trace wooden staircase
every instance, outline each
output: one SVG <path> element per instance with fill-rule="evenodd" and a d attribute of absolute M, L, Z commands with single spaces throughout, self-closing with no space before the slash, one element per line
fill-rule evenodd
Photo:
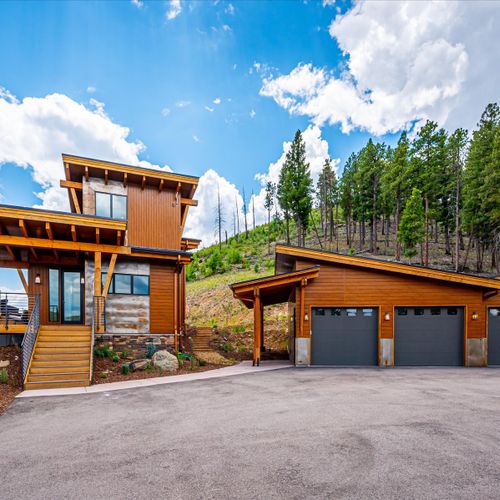
<path fill-rule="evenodd" d="M 192 350 L 194 353 L 199 352 L 213 352 L 213 350 L 210 346 L 210 343 L 213 332 L 212 328 L 207 327 L 205 328 L 196 328 L 196 333 L 193 337 L 192 335 L 191 339 Z"/>
<path fill-rule="evenodd" d="M 40 326 L 40 327 L 25 385 L 26 390 L 51 388 L 78 387 L 90 385 L 91 330 L 89 326 L 73 325 Z"/>

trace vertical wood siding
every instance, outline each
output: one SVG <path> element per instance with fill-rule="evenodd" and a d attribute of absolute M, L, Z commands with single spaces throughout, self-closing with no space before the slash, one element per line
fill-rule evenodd
<path fill-rule="evenodd" d="M 41 324 L 48 324 L 48 267 L 44 265 L 30 264 L 28 271 L 28 288 L 30 294 L 40 294 L 40 320 Z M 40 284 L 35 283 L 36 274 L 40 274 Z"/>
<path fill-rule="evenodd" d="M 180 249 L 181 238 L 180 215 L 180 199 L 176 202 L 176 193 L 172 190 L 164 190 L 159 192 L 157 188 L 146 188 L 142 191 L 141 186 L 130 184 L 128 188 L 128 246 L 141 246 L 155 248 Z"/>
<path fill-rule="evenodd" d="M 151 264 L 150 269 L 150 327 L 151 333 L 174 333 L 174 318 L 175 314 L 174 309 L 174 288 L 175 268 L 171 265 L 159 265 Z"/>

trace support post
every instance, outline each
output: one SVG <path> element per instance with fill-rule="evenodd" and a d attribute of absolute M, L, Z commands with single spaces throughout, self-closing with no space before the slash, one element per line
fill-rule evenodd
<path fill-rule="evenodd" d="M 260 290 L 256 287 L 254 290 L 254 341 L 253 364 L 255 366 L 259 366 L 260 362 L 261 348 L 261 340 L 262 318 L 262 307 L 260 294 Z"/>
<path fill-rule="evenodd" d="M 304 335 L 304 314 L 305 310 L 304 299 L 304 292 L 307 281 L 306 280 L 302 280 L 300 286 L 300 310 L 299 331 L 299 335 L 297 336 L 303 337 Z"/>
<path fill-rule="evenodd" d="M 94 297 L 101 297 L 101 252 L 94 252 Z M 94 319 L 96 327 L 96 331 L 99 332 L 100 331 L 101 315 L 101 301 L 98 299 L 94 301 L 95 303 L 95 308 L 94 312 L 95 316 Z"/>
<path fill-rule="evenodd" d="M 261 311 L 260 315 L 261 317 L 260 336 L 260 352 L 264 352 L 265 351 L 264 334 L 264 307 L 261 300 Z"/>

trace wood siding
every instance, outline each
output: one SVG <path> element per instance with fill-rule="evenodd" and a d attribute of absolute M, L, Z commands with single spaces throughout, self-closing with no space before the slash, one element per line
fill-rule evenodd
<path fill-rule="evenodd" d="M 175 301 L 174 297 L 175 287 L 175 267 L 170 265 L 157 265 L 151 264 L 150 269 L 150 329 L 151 333 L 174 333 L 175 329 Z"/>
<path fill-rule="evenodd" d="M 40 320 L 41 324 L 48 324 L 48 266 L 42 265 L 30 264 L 28 271 L 28 288 L 30 294 L 40 294 Z M 40 274 L 40 284 L 35 283 L 36 274 Z"/>
<path fill-rule="evenodd" d="M 180 201 L 173 190 L 164 190 L 160 192 L 157 188 L 151 188 L 145 187 L 143 191 L 139 185 L 129 184 L 128 189 L 128 245 L 154 248 L 181 249 Z"/>
<path fill-rule="evenodd" d="M 414 277 L 375 270 L 356 268 L 344 265 L 321 263 L 320 276 L 314 280 L 310 281 L 305 289 L 305 310 L 308 314 L 310 321 L 305 321 L 303 336 L 310 337 L 312 307 L 349 307 L 379 307 L 380 328 L 379 332 L 380 338 L 393 339 L 394 329 L 394 308 L 398 306 L 463 306 L 465 317 L 464 331 L 467 338 L 486 338 L 486 329 L 487 307 L 500 303 L 500 296 L 496 295 L 488 300 L 483 300 L 483 290 L 477 287 L 461 285 L 434 280 Z M 311 260 L 297 260 L 297 270 L 311 266 Z M 472 312 L 476 312 L 480 315 L 477 320 L 472 320 Z M 390 320 L 383 320 L 386 312 L 390 312 Z M 300 295 L 297 290 L 296 295 L 297 302 L 300 303 Z"/>

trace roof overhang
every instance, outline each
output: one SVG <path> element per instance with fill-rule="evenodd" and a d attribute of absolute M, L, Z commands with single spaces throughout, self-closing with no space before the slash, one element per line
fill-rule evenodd
<path fill-rule="evenodd" d="M 299 258 L 307 261 L 332 263 L 399 274 L 471 286 L 476 286 L 485 289 L 500 290 L 500 281 L 494 278 L 483 277 L 479 276 L 434 269 L 364 257 L 346 255 L 314 249 L 297 247 L 279 244 L 276 247 L 276 272 L 281 272 L 293 269 L 296 259 Z"/>
<path fill-rule="evenodd" d="M 263 305 L 270 305 L 287 302 L 293 289 L 298 285 L 307 285 L 308 281 L 318 277 L 319 276 L 320 266 L 314 266 L 309 268 L 300 270 L 241 282 L 230 285 L 234 297 L 242 301 L 245 306 L 250 309 L 253 308 L 256 293 L 260 295 Z"/>

